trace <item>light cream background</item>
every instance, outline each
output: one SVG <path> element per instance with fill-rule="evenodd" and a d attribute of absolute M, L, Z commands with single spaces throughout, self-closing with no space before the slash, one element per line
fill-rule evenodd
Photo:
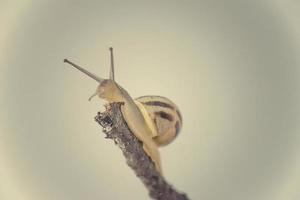
<path fill-rule="evenodd" d="M 66 57 L 104 77 L 108 76 L 109 56 L 108 47 L 115 47 L 116 80 L 134 97 L 153 94 L 163 95 L 173 100 L 181 109 L 184 123 L 182 132 L 174 142 L 161 150 L 163 167 L 167 180 L 188 194 L 191 199 L 220 200 L 300 200 L 299 79 L 299 38 L 299 17 L 300 9 L 298 1 L 219 1 L 194 1 L 4 1 L 0 2 L 0 92 L 0 200 L 23 200 L 142 199 L 148 199 L 147 191 L 126 164 L 120 150 L 104 137 L 99 126 L 95 123 L 93 118 L 99 110 L 103 109 L 103 101 L 95 98 L 92 102 L 86 101 L 97 86 L 96 82 L 61 62 Z"/>

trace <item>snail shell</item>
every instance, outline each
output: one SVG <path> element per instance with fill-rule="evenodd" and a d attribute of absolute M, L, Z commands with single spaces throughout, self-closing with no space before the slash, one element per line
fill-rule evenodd
<path fill-rule="evenodd" d="M 143 115 L 148 125 L 152 132 L 152 137 L 155 142 L 158 146 L 164 146 L 168 144 L 174 140 L 179 133 L 182 126 L 182 117 L 178 108 L 172 101 L 165 97 L 159 96 L 154 96 L 148 95 L 150 96 L 144 96 L 136 98 L 135 102 L 139 108 Z"/>

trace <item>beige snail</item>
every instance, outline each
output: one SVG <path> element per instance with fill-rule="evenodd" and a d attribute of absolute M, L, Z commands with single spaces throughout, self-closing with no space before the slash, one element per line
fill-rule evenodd
<path fill-rule="evenodd" d="M 154 163 L 156 168 L 160 173 L 162 172 L 158 147 L 166 145 L 175 139 L 181 129 L 182 123 L 182 117 L 177 107 L 173 102 L 166 98 L 161 96 L 151 96 L 153 95 L 139 97 L 133 100 L 126 90 L 121 87 L 114 79 L 114 66 L 113 49 L 110 48 L 111 61 L 110 74 L 109 79 L 104 79 L 97 76 L 81 67 L 64 58 L 64 62 L 68 63 L 79 70 L 95 80 L 99 83 L 96 92 L 88 99 L 90 100 L 97 95 L 101 98 L 108 101 L 109 103 L 116 102 L 121 102 L 125 103 L 121 107 L 122 114 L 130 130 L 139 140 L 143 142 L 143 148 Z"/>

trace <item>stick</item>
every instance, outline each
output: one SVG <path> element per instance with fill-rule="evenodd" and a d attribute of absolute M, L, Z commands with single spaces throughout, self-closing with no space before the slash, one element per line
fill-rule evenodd
<path fill-rule="evenodd" d="M 125 120 L 123 118 L 120 108 L 123 103 L 112 103 L 106 106 L 106 111 L 102 113 L 98 112 L 97 116 L 95 117 L 95 121 L 99 123 L 103 128 L 103 132 L 106 134 L 106 138 L 114 140 L 115 144 L 117 144 L 122 151 L 127 163 L 141 180 L 149 192 L 150 197 L 157 200 L 189 200 L 186 194 L 176 191 L 171 185 L 167 183 L 163 176 L 162 176 L 157 172 L 153 163 L 144 151 L 141 143 L 129 129 L 126 124 Z"/>

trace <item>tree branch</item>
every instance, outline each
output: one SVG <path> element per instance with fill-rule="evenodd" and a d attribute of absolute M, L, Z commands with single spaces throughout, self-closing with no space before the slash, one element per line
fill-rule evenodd
<path fill-rule="evenodd" d="M 103 131 L 106 135 L 106 138 L 112 139 L 119 146 L 123 153 L 126 159 L 127 163 L 134 171 L 137 177 L 139 177 L 146 187 L 148 189 L 150 197 L 157 200 L 189 200 L 186 194 L 176 191 L 171 185 L 167 183 L 163 176 L 160 175 L 156 170 L 154 165 L 152 161 L 143 150 L 142 144 L 136 137 L 129 129 L 122 115 L 120 108 L 123 103 L 112 103 L 106 106 L 106 111 L 102 113 L 98 112 L 97 116 L 95 117 L 95 121 L 99 123 L 103 127 Z"/>

